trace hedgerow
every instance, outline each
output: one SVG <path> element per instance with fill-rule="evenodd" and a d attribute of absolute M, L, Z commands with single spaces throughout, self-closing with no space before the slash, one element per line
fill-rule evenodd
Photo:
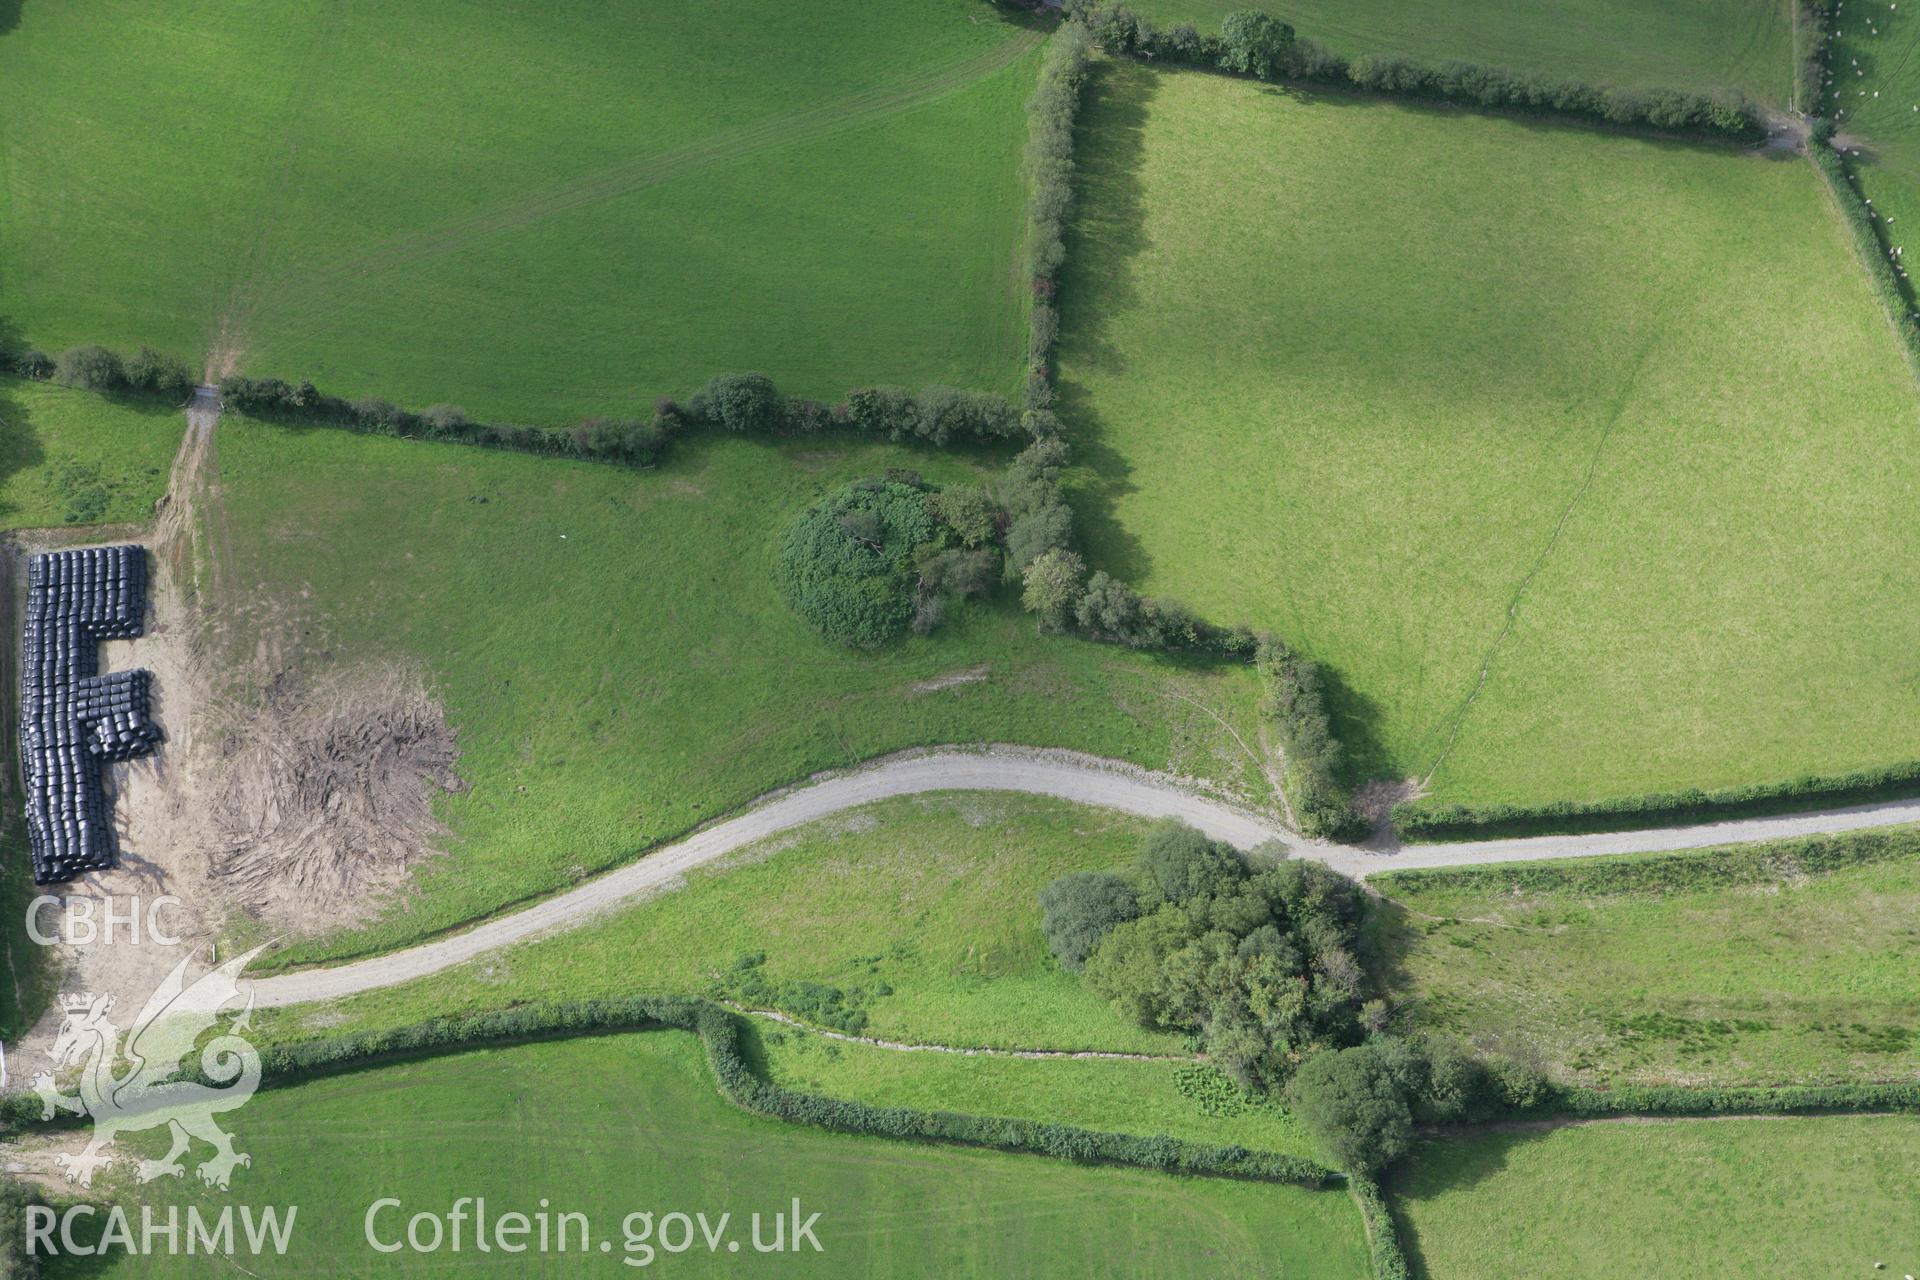
<path fill-rule="evenodd" d="M 1090 54 L 1090 41 L 1082 26 L 1070 24 L 1062 28 L 1049 43 L 1034 92 L 1026 105 L 1030 131 L 1024 160 L 1028 185 L 1027 267 L 1033 297 L 1030 317 L 1029 364 L 1036 376 L 1030 381 L 1030 408 L 1043 408 L 1047 400 L 1046 368 L 1059 327 L 1055 301 L 1055 275 L 1065 259 L 1064 228 L 1073 206 L 1073 154 L 1074 128 Z"/>
<path fill-rule="evenodd" d="M 1427 62 L 1396 55 L 1367 54 L 1349 61 L 1309 40 L 1298 39 L 1288 25 L 1256 9 L 1228 15 L 1220 35 L 1202 35 L 1185 23 L 1163 31 L 1124 5 L 1097 0 L 1068 0 L 1065 11 L 1107 51 L 1269 79 L 1304 80 L 1389 95 L 1414 97 L 1524 114 L 1562 116 L 1599 124 L 1752 143 L 1767 136 L 1761 112 L 1740 95 L 1703 94 L 1679 89 L 1632 90 L 1457 60 Z"/>
<path fill-rule="evenodd" d="M 1593 1117 L 1623 1115 L 1694 1116 L 1719 1115 L 1792 1115 L 1920 1111 L 1920 1082 L 1807 1086 L 1701 1088 L 1677 1086 L 1631 1086 L 1605 1090 L 1570 1086 L 1556 1088 L 1531 1114 Z"/>
<path fill-rule="evenodd" d="M 1348 1185 L 1360 1209 L 1369 1247 L 1370 1280 L 1409 1280 L 1410 1269 L 1398 1237 L 1394 1220 L 1382 1188 L 1372 1177 L 1350 1175 Z"/>
<path fill-rule="evenodd" d="M 1802 34 L 1802 43 L 1796 60 L 1794 102 L 1797 109 L 1808 114 L 1818 114 L 1823 79 L 1825 75 L 1833 0 L 1796 0 L 1796 26 Z"/>
<path fill-rule="evenodd" d="M 1901 274 L 1892 247 L 1884 235 L 1884 225 L 1856 184 L 1851 170 L 1829 140 L 1832 130 L 1830 122 L 1817 120 L 1806 150 L 1825 179 L 1845 219 L 1873 289 L 1886 312 L 1910 364 L 1920 371 L 1920 317 L 1916 313 L 1910 289 Z M 1920 763 L 1908 767 L 1916 779 L 1920 779 Z"/>
<path fill-rule="evenodd" d="M 263 1088 L 373 1067 L 399 1059 L 441 1055 L 498 1044 L 658 1028 L 686 1029 L 699 1035 L 722 1093 L 738 1106 L 770 1117 L 851 1133 L 1047 1155 L 1079 1162 L 1130 1165 L 1170 1172 L 1269 1181 L 1320 1189 L 1340 1185 L 1341 1175 L 1305 1159 L 1244 1148 L 1087 1130 L 1049 1123 L 871 1105 L 806 1093 L 767 1081 L 755 1073 L 742 1047 L 742 1018 L 709 1001 L 687 997 L 642 995 L 618 999 L 532 1005 L 502 1011 L 424 1021 L 397 1028 L 270 1046 L 261 1051 Z M 5 1100 L 5 1133 L 39 1124 L 39 1101 L 32 1095 L 10 1094 Z"/>
<path fill-rule="evenodd" d="M 1253 660 L 1262 685 L 1261 714 L 1271 726 L 1286 763 L 1281 783 L 1299 830 L 1309 837 L 1344 841 L 1364 838 L 1369 832 L 1365 821 L 1353 808 L 1348 793 L 1339 780 L 1342 766 L 1340 743 L 1333 732 L 1318 666 L 1294 652 L 1278 638 L 1267 634 L 1261 638 Z"/>
<path fill-rule="evenodd" d="M 1417 801 L 1395 807 L 1393 826 L 1402 840 L 1439 841 L 1498 835 L 1544 834 L 1629 829 L 1647 825 L 1648 818 L 1684 823 L 1805 808 L 1808 801 L 1843 806 L 1920 794 L 1920 761 L 1840 775 L 1812 775 L 1786 781 L 1722 789 L 1658 793 L 1590 802 L 1564 801 L 1535 805 L 1440 805 Z"/>
<path fill-rule="evenodd" d="M 590 418 L 568 430 L 475 421 L 456 405 L 438 405 L 417 413 L 377 398 L 350 401 L 320 391 L 312 383 L 230 376 L 219 385 L 225 407 L 270 419 L 334 426 L 383 435 L 455 442 L 530 453 L 647 466 L 659 462 L 675 437 L 700 429 L 742 434 L 800 435 L 827 432 L 867 433 L 894 441 L 917 440 L 941 446 L 960 441 L 988 443 L 1027 438 L 1056 428 L 1050 414 L 1024 413 L 999 396 L 939 386 L 910 391 L 892 386 L 855 389 L 836 405 L 781 394 L 765 374 L 731 373 L 717 375 L 682 403 L 666 397 L 657 402 L 650 418 Z"/>
<path fill-rule="evenodd" d="M 51 379 L 72 388 L 114 395 L 152 396 L 178 402 L 192 392 L 196 382 L 184 361 L 143 346 L 129 359 L 103 346 L 87 344 L 67 349 L 56 358 L 39 351 L 0 352 L 0 371 L 35 380 Z"/>
<path fill-rule="evenodd" d="M 1895 827 L 1723 848 L 1707 854 L 1698 851 L 1646 856 L 1568 860 L 1545 863 L 1498 864 L 1391 872 L 1376 879 L 1385 892 L 1432 889 L 1472 892 L 1557 892 L 1582 896 L 1671 893 L 1770 884 L 1872 864 L 1920 858 L 1920 827 Z"/>

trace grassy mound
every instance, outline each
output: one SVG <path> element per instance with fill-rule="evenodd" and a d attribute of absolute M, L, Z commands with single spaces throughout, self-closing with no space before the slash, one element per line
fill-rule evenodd
<path fill-rule="evenodd" d="M 1254 83 L 1110 64 L 1082 135 L 1083 210 L 1063 286 L 1062 378 L 1068 424 L 1090 466 L 1078 479 L 1092 562 L 1216 617 L 1273 627 L 1333 671 L 1337 726 L 1360 775 L 1429 776 L 1435 801 L 1524 804 L 1769 781 L 1920 757 L 1908 705 L 1920 619 L 1901 603 L 1920 589 L 1920 534 L 1901 514 L 1920 475 L 1914 386 L 1817 175 L 1804 163 L 1337 96 L 1303 101 Z"/>

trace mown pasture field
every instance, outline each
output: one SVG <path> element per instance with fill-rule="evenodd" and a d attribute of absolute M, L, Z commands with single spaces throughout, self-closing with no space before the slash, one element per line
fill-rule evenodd
<path fill-rule="evenodd" d="M 457 737 L 463 792 L 442 798 L 448 853 L 420 870 L 419 890 L 368 927 L 278 953 L 283 963 L 387 949 L 568 885 L 809 773 L 928 743 L 1007 742 L 1084 750 L 1259 788 L 1261 772 L 1214 715 L 1254 742 L 1255 681 L 1246 667 L 1195 664 L 1039 634 L 1009 603 L 958 609 L 935 634 L 867 654 L 829 644 L 782 602 L 771 568 L 780 532 L 806 504 L 852 478 L 912 466 L 936 481 L 977 481 L 1001 461 L 850 442 L 689 441 L 649 472 L 325 431 L 293 431 L 229 416 L 219 426 L 220 513 L 210 516 L 220 619 L 241 663 L 272 652 L 274 666 L 312 676 L 398 659 L 422 665 Z"/>
<path fill-rule="evenodd" d="M 1589 1083 L 1701 1083 L 1766 1085 L 1912 1077 L 1920 1072 L 1920 994 L 1913 983 L 1911 958 L 1920 942 L 1920 833 L 1903 828 L 1862 838 L 1730 848 L 1696 853 L 1384 876 L 1373 882 L 1385 898 L 1369 929 L 1375 956 L 1393 1000 L 1407 1009 L 1411 1024 L 1544 1064 L 1555 1077 Z M 1804 852 L 1815 846 L 1843 852 L 1831 868 L 1810 866 Z"/>
<path fill-rule="evenodd" d="M 652 1254 L 651 1261 L 680 1274 L 963 1276 L 1210 1276 L 1361 1277 L 1366 1249 L 1354 1205 L 1345 1193 L 1215 1179 L 1180 1179 L 1131 1169 L 1086 1167 L 1039 1157 L 907 1144 L 817 1131 L 743 1113 L 718 1097 L 698 1041 L 684 1033 L 656 1032 L 539 1043 L 419 1061 L 263 1092 L 230 1119 L 238 1145 L 254 1163 L 236 1172 L 232 1193 L 202 1192 L 191 1175 L 127 1192 L 126 1200 L 299 1205 L 295 1246 L 284 1256 L 244 1260 L 259 1276 L 328 1275 L 494 1274 L 569 1276 L 628 1257 L 622 1223 L 633 1212 L 732 1214 L 730 1233 L 741 1249 Z M 444 1215 L 457 1197 L 485 1197 L 489 1214 L 566 1210 L 588 1214 L 592 1263 L 578 1253 L 480 1254 L 471 1247 L 432 1255 L 374 1253 L 362 1235 L 368 1206 L 385 1195 L 403 1199 L 403 1213 L 377 1219 L 381 1231 L 420 1210 Z M 751 1249 L 751 1216 L 786 1211 L 797 1196 L 822 1249 L 759 1255 Z M 203 1259 L 161 1257 L 85 1271 L 110 1276 L 205 1275 Z"/>
<path fill-rule="evenodd" d="M 505 8 L 457 0 L 395 6 L 334 0 L 285 11 L 223 0 L 168 7 L 104 0 L 82 6 L 26 5 L 0 39 L 0 277 L 8 281 L 4 312 L 28 341 L 50 351 L 85 341 L 131 349 L 142 342 L 258 375 L 307 376 L 338 393 L 413 404 L 456 401 L 478 416 L 554 424 L 588 413 L 640 413 L 726 369 L 763 368 L 790 392 L 827 398 L 868 382 L 950 383 L 1010 392 L 1022 373 L 1027 295 L 1017 262 L 1023 215 L 1018 163 L 1040 35 L 971 0 L 880 9 L 843 0 L 796 6 L 775 0 Z"/>
<path fill-rule="evenodd" d="M 1873 1275 L 1878 1262 L 1895 1276 L 1920 1266 L 1920 1222 L 1914 1215 L 1920 1120 L 1910 1116 L 1830 1116 L 1604 1123 L 1498 1132 L 1422 1143 L 1392 1186 L 1397 1217 L 1416 1275 L 1433 1280 L 1470 1276 L 1480 1280 L 1552 1280 L 1623 1274 L 1663 1280 L 1710 1275 L 1791 1275 L 1816 1280 Z"/>
<path fill-rule="evenodd" d="M 1343 55 L 1396 54 L 1431 60 L 1452 59 L 1632 87 L 1737 90 L 1764 102 L 1784 105 L 1788 102 L 1797 35 L 1790 0 L 1714 0 L 1678 5 L 1655 0 L 1574 0 L 1549 7 L 1518 0 L 1475 0 L 1470 4 L 1398 0 L 1297 0 L 1276 10 L 1306 36 Z M 1132 0 L 1131 7 L 1163 24 L 1189 20 L 1204 31 L 1216 30 L 1226 14 L 1247 7 L 1237 0 Z"/>
<path fill-rule="evenodd" d="M 1337 721 L 1359 774 L 1428 780 L 1434 801 L 1536 803 L 1768 781 L 1905 761 L 1920 754 L 1907 694 L 1919 674 L 1920 618 L 1901 604 L 1920 590 L 1920 536 L 1904 513 L 1920 475 L 1913 382 L 1818 175 L 1804 162 L 1344 96 L 1294 95 L 1256 82 L 1108 64 L 1081 131 L 1082 210 L 1063 283 L 1062 387 L 1084 466 L 1077 485 L 1094 563 L 1217 618 L 1274 627 L 1335 672 Z"/>
<path fill-rule="evenodd" d="M 44 384 L 0 377 L 0 531 L 71 527 L 145 519 L 165 489 L 169 464 L 181 437 L 178 413 L 145 404 L 121 403 Z M 20 1021 L 52 996 L 42 986 L 53 976 L 45 970 L 40 949 L 29 945 L 24 933 L 25 906 L 37 893 L 26 857 L 16 854 L 0 859 L 0 947 L 14 981 L 0 985 L 0 1039 L 14 1039 L 25 1029 Z M 24 851 L 26 835 L 13 777 L 17 741 L 12 721 L 15 710 L 15 657 L 0 662 L 0 677 L 8 682 L 1 704 L 8 710 L 0 755 L 9 778 L 0 837 L 9 851 Z"/>

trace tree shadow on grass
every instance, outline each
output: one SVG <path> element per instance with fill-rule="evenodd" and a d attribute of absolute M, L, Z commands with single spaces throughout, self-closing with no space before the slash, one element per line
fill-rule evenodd
<path fill-rule="evenodd" d="M 23 0 L 0 0 L 0 35 L 5 35 L 18 27 Z"/>
<path fill-rule="evenodd" d="M 1493 1127 L 1431 1135 L 1419 1142 L 1411 1154 L 1396 1166 L 1385 1181 L 1393 1224 L 1413 1276 L 1427 1280 L 1434 1274 L 1424 1255 L 1420 1233 L 1404 1208 L 1409 1202 L 1468 1188 L 1504 1172 L 1514 1149 L 1549 1136 L 1554 1126 Z"/>
<path fill-rule="evenodd" d="M 1325 691 L 1329 714 L 1333 720 L 1342 749 L 1342 780 L 1352 787 L 1375 778 L 1397 779 L 1396 764 L 1379 735 L 1385 710 L 1375 698 L 1351 685 L 1339 669 L 1322 662 L 1319 666 Z"/>
<path fill-rule="evenodd" d="M 1148 247 L 1141 171 L 1151 102 L 1160 82 L 1156 73 L 1128 59 L 1108 59 L 1094 65 L 1076 132 L 1076 214 L 1066 233 L 1067 265 L 1062 274 L 1060 364 L 1106 373 L 1123 372 L 1126 356 L 1111 339 L 1110 322 L 1140 305 L 1130 262 Z M 1142 579 L 1150 566 L 1145 550 L 1114 516 L 1116 500 L 1133 491 L 1130 461 L 1112 445 L 1089 388 L 1073 377 L 1056 378 L 1056 408 L 1068 430 L 1077 463 L 1070 490 L 1078 524 L 1095 566 L 1129 582 Z"/>

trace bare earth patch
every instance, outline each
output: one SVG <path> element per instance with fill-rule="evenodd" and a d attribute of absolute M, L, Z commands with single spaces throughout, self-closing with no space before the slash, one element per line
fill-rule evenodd
<path fill-rule="evenodd" d="M 973 683 L 985 681 L 991 671 L 987 664 L 977 666 L 945 674 L 911 684 L 908 691 L 913 694 L 924 694 Z"/>
<path fill-rule="evenodd" d="M 403 883 L 410 868 L 431 854 L 444 831 L 432 812 L 436 792 L 460 790 L 453 733 L 417 670 L 386 667 L 332 672 L 312 682 L 285 676 L 275 681 L 259 711 L 226 738 L 234 750 L 212 800 L 209 816 L 209 872 L 219 891 L 247 914 L 282 929 L 305 933 L 362 918 Z"/>

